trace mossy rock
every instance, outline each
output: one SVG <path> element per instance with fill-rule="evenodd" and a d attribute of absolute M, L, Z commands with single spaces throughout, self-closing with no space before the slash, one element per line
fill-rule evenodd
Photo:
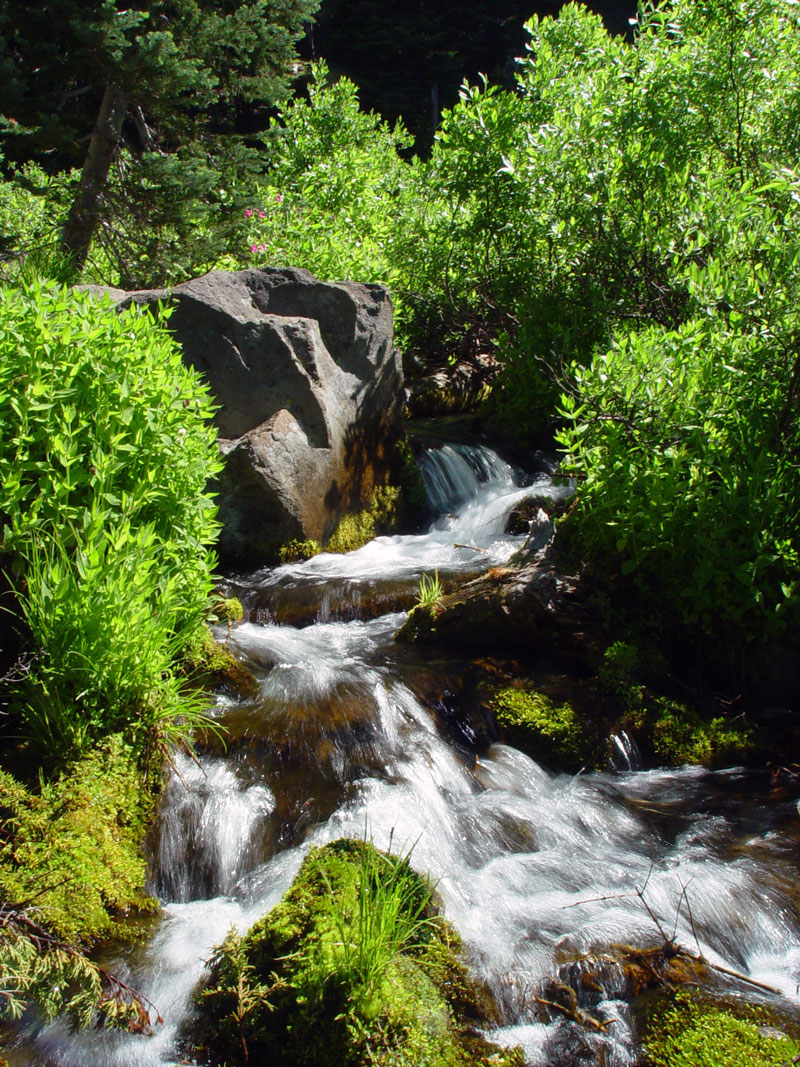
<path fill-rule="evenodd" d="M 400 643 L 409 644 L 414 644 L 425 641 L 433 636 L 436 631 L 436 624 L 437 610 L 435 605 L 428 605 L 418 604 L 409 611 L 405 621 L 395 635 L 395 640 Z"/>
<path fill-rule="evenodd" d="M 459 938 L 436 913 L 429 885 L 411 870 L 406 859 L 381 853 L 366 842 L 343 840 L 310 852 L 286 897 L 242 938 L 232 931 L 215 955 L 208 985 L 196 995 L 200 1014 L 199 1035 L 209 1063 L 234 1065 L 248 1060 L 276 1067 L 351 1067 L 417 1065 L 421 1067 L 514 1067 L 523 1063 L 517 1050 L 501 1051 L 476 1035 L 476 1028 L 490 1023 L 489 1005 L 458 959 Z"/>
<path fill-rule="evenodd" d="M 208 628 L 202 626 L 196 633 L 191 643 L 184 651 L 183 668 L 192 683 L 207 689 L 224 689 L 242 696 L 254 695 L 257 690 L 257 683 L 253 675 L 230 651 L 225 644 L 216 641 Z"/>
<path fill-rule="evenodd" d="M 374 538 L 376 532 L 374 518 L 368 509 L 360 512 L 343 516 L 339 521 L 330 537 L 325 544 L 325 551 L 332 553 L 343 554 L 358 549 Z"/>
<path fill-rule="evenodd" d="M 684 989 L 675 993 L 666 1003 L 653 1012 L 646 1028 L 643 1041 L 644 1063 L 649 1067 L 774 1067 L 794 1060 L 800 1053 L 800 1041 L 778 1029 L 776 1017 L 764 1008 L 715 1003 L 710 997 Z"/>
<path fill-rule="evenodd" d="M 8 772 L 0 769 L 0 897 L 15 904 L 35 900 L 37 920 L 59 937 L 69 942 L 86 944 L 127 931 L 123 918 L 158 911 L 158 902 L 144 892 L 146 868 L 141 846 L 154 805 L 153 793 L 143 777 L 134 754 L 120 736 L 113 736 L 92 752 L 68 765 L 58 776 L 42 781 L 38 791 L 24 786 Z"/>
<path fill-rule="evenodd" d="M 358 549 L 377 536 L 393 533 L 400 523 L 401 509 L 401 490 L 397 487 L 388 484 L 375 489 L 369 507 L 359 512 L 346 515 L 341 518 L 325 545 L 325 550 L 332 553 L 345 553 Z"/>
<path fill-rule="evenodd" d="M 653 698 L 648 705 L 645 717 L 646 727 L 656 760 L 665 765 L 701 764 L 710 767 L 719 767 L 746 761 L 753 750 L 753 727 L 744 720 L 730 720 L 720 716 L 703 716 L 684 704 L 664 698 Z"/>
<path fill-rule="evenodd" d="M 634 734 L 640 747 L 651 762 L 664 766 L 680 766 L 686 764 L 699 764 L 709 767 L 719 767 L 747 761 L 755 753 L 757 741 L 754 727 L 746 719 L 705 714 L 682 701 L 654 692 L 641 681 L 642 652 L 627 642 L 617 641 L 606 650 L 597 678 L 603 699 L 617 708 L 618 726 Z"/>
<path fill-rule="evenodd" d="M 312 540 L 303 540 L 293 539 L 280 547 L 278 554 L 278 559 L 281 564 L 286 564 L 302 562 L 309 559 L 318 554 L 322 551 L 322 546 L 318 541 Z"/>
<path fill-rule="evenodd" d="M 550 768 L 574 773 L 583 768 L 593 768 L 606 763 L 605 747 L 601 746 L 598 731 L 591 722 L 568 703 L 556 703 L 544 694 L 535 690 L 507 686 L 495 690 L 487 702 L 506 741 Z"/>

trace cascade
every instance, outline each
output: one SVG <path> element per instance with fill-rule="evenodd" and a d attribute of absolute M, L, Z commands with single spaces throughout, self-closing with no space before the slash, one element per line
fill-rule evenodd
<path fill-rule="evenodd" d="M 654 919 L 712 961 L 778 988 L 789 1001 L 798 1003 L 800 936 L 791 902 L 795 881 L 796 812 L 752 798 L 752 782 L 744 770 L 642 770 L 632 738 L 618 734 L 616 770 L 576 776 L 553 774 L 511 746 L 496 744 L 478 756 L 453 743 L 411 683 L 424 657 L 392 640 L 405 615 L 393 609 L 371 618 L 337 617 L 331 607 L 343 590 L 439 572 L 463 576 L 507 560 L 525 539 L 504 533 L 505 517 L 522 497 L 564 494 L 543 475 L 524 488 L 512 468 L 485 447 L 448 446 L 426 452 L 421 466 L 437 519 L 425 535 L 383 537 L 346 556 L 326 555 L 252 575 L 241 583 L 246 595 L 266 599 L 314 590 L 316 613 L 309 625 L 295 626 L 253 619 L 232 630 L 229 645 L 258 677 L 258 694 L 240 702 L 220 699 L 213 714 L 230 731 L 227 752 L 206 752 L 197 762 L 179 756 L 164 796 L 152 861 L 152 888 L 163 901 L 163 913 L 153 938 L 141 949 L 107 962 L 155 1003 L 166 1020 L 152 1038 L 104 1033 L 72 1034 L 59 1022 L 39 1032 L 18 1063 L 72 1067 L 156 1067 L 177 1062 L 177 1039 L 191 1012 L 191 995 L 209 956 L 233 924 L 242 933 L 281 898 L 311 846 L 367 832 L 378 847 L 413 848 L 412 864 L 435 880 L 448 917 L 461 933 L 473 970 L 492 990 L 503 1016 L 492 1040 L 523 1046 L 528 1064 L 545 1067 L 567 1064 L 589 1042 L 594 1061 L 632 1067 L 637 1056 L 620 975 L 607 974 L 594 1013 L 609 1026 L 589 1036 L 565 1019 L 544 1025 L 536 1019 L 529 992 L 572 962 L 622 942 L 651 945 L 660 941 Z M 636 891 L 647 885 L 647 910 Z"/>

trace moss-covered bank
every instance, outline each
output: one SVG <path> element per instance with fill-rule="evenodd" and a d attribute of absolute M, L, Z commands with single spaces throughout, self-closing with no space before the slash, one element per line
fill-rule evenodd
<path fill-rule="evenodd" d="M 141 846 L 154 803 L 152 790 L 143 782 L 139 762 L 121 737 L 113 736 L 87 755 L 75 760 L 51 779 L 41 779 L 37 787 L 24 785 L 5 770 L 0 770 L 0 898 L 17 906 L 35 906 L 37 920 L 64 941 L 86 944 L 121 932 L 124 918 L 158 909 L 157 901 L 145 894 L 145 862 Z"/>
<path fill-rule="evenodd" d="M 488 1066 L 511 1067 L 522 1062 L 517 1051 L 500 1051 L 478 1035 L 476 1028 L 489 1022 L 491 1008 L 458 959 L 459 939 L 434 908 L 430 886 L 411 870 L 406 859 L 381 853 L 365 842 L 341 840 L 309 854 L 286 897 L 242 939 L 233 930 L 214 956 L 210 981 L 198 997 L 205 1062 L 212 1064 L 268 1063 L 273 1067 L 361 1067 L 366 1065 L 432 1067 Z"/>
<path fill-rule="evenodd" d="M 775 1026 L 777 1020 L 764 1008 L 729 1004 L 721 1005 L 702 994 L 682 989 L 652 1013 L 644 1037 L 643 1046 L 645 1067 L 772 1067 L 791 1062 L 800 1054 L 800 1042 L 796 1033 L 792 1038 Z"/>

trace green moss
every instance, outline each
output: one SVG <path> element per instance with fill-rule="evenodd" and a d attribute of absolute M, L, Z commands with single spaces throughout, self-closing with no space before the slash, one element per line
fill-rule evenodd
<path fill-rule="evenodd" d="M 37 920 L 66 941 L 86 943 L 118 933 L 122 916 L 155 910 L 158 903 L 144 893 L 145 863 L 140 846 L 153 805 L 152 795 L 143 782 L 135 758 L 119 736 L 114 736 L 88 755 L 71 764 L 53 780 L 42 782 L 38 791 L 28 789 L 6 771 L 0 769 L 0 893 L 5 900 L 20 905 L 35 902 Z"/>
<path fill-rule="evenodd" d="M 754 1009 L 735 1010 L 716 1006 L 706 999 L 680 990 L 668 1007 L 655 1015 L 645 1036 L 644 1045 L 648 1067 L 771 1067 L 791 1060 L 800 1053 L 800 1043 L 774 1030 L 767 1013 Z"/>
<path fill-rule="evenodd" d="M 662 698 L 654 698 L 649 703 L 646 717 L 649 727 L 653 751 L 658 761 L 667 765 L 697 764 L 720 766 L 744 760 L 753 748 L 753 728 L 743 720 L 730 721 L 721 717 L 703 717 L 685 705 Z"/>
<path fill-rule="evenodd" d="M 425 1067 L 479 1067 L 484 1064 L 510 1067 L 521 1062 L 517 1052 L 501 1052 L 474 1034 L 474 1027 L 488 1022 L 480 997 L 456 956 L 458 938 L 434 912 L 430 887 L 412 871 L 405 859 L 381 853 L 365 842 L 339 841 L 310 853 L 286 897 L 242 939 L 232 932 L 214 958 L 210 983 L 199 997 L 203 1022 L 202 1036 L 213 1063 L 261 1062 L 276 1067 L 307 1065 L 318 1067 L 399 1067 L 408 1063 Z"/>
<path fill-rule="evenodd" d="M 375 490 L 369 507 L 359 512 L 343 516 L 325 545 L 325 550 L 334 553 L 345 553 L 361 547 L 366 544 L 376 536 L 392 532 L 397 526 L 400 520 L 401 508 L 401 492 L 399 488 L 391 485 L 385 485 Z"/>
<path fill-rule="evenodd" d="M 332 553 L 346 553 L 361 547 L 369 542 L 375 535 L 375 524 L 373 516 L 368 509 L 360 512 L 343 516 L 339 521 L 331 536 L 325 544 L 325 550 Z"/>
<path fill-rule="evenodd" d="M 601 693 L 623 713 L 619 724 L 635 733 L 639 746 L 661 765 L 703 764 L 709 766 L 719 766 L 745 760 L 754 748 L 754 732 L 752 726 L 743 719 L 732 720 L 704 715 L 684 703 L 652 692 L 639 678 L 641 653 L 629 643 L 617 641 L 607 649 L 598 676 Z"/>
<path fill-rule="evenodd" d="M 322 547 L 318 541 L 312 540 L 307 540 L 303 541 L 294 539 L 281 546 L 278 552 L 278 559 L 281 564 L 286 564 L 300 562 L 307 560 L 318 554 L 322 551 Z"/>
<path fill-rule="evenodd" d="M 192 682 L 204 688 L 226 688 L 242 694 L 254 693 L 258 685 L 253 676 L 233 655 L 226 645 L 215 640 L 210 630 L 204 626 L 196 631 L 191 642 L 184 651 L 183 670 Z"/>
<path fill-rule="evenodd" d="M 219 622 L 226 622 L 230 624 L 238 623 L 244 620 L 244 609 L 240 600 L 235 597 L 230 598 L 222 598 L 216 601 L 214 605 L 214 615 Z"/>
<path fill-rule="evenodd" d="M 435 634 L 436 628 L 437 609 L 435 604 L 420 603 L 410 610 L 405 621 L 395 635 L 395 640 L 400 643 L 413 644 L 426 640 Z"/>
<path fill-rule="evenodd" d="M 497 723 L 509 743 L 549 766 L 573 772 L 596 764 L 598 748 L 594 728 L 568 703 L 557 704 L 540 692 L 506 686 L 496 691 L 489 701 L 489 707 L 494 712 Z"/>

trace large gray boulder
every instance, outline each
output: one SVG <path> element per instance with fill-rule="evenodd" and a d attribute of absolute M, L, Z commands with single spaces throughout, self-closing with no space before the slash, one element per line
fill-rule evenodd
<path fill-rule="evenodd" d="M 167 290 L 110 293 L 120 307 L 131 303 L 155 308 L 160 300 L 173 306 L 168 325 L 183 348 L 184 359 L 205 377 L 218 404 L 216 419 L 226 466 L 220 479 L 221 555 L 248 564 L 272 558 L 279 544 L 294 538 L 324 540 L 344 513 L 364 507 L 385 477 L 394 444 L 402 433 L 403 378 L 400 357 L 392 342 L 393 312 L 388 291 L 377 285 L 320 282 L 304 270 L 267 268 L 232 272 L 213 272 Z"/>

